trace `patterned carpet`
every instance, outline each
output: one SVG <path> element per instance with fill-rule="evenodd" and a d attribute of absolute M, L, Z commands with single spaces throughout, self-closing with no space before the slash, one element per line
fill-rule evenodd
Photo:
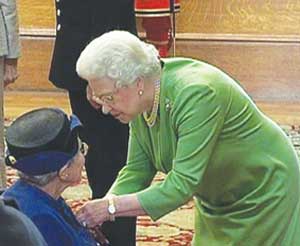
<path fill-rule="evenodd" d="M 156 222 L 153 222 L 148 216 L 142 216 L 138 218 L 137 243 L 138 246 L 190 246 L 192 241 L 194 219 L 193 212 L 193 202 L 189 202 L 189 203 L 162 218 Z M 90 197 L 90 193 L 85 172 L 83 172 L 83 176 L 81 184 L 73 188 L 66 190 L 63 195 L 71 207 L 75 211 Z M 290 138 L 296 150 L 299 157 L 300 157 L 300 126 L 293 126 L 283 125 L 282 128 Z M 7 182 L 9 186 L 17 179 L 15 171 L 7 168 Z M 158 182 L 164 179 L 164 175 L 159 173 L 156 177 L 154 182 Z"/>

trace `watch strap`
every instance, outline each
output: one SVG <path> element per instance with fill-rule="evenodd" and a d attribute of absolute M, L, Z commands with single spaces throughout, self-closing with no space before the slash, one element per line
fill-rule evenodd
<path fill-rule="evenodd" d="M 109 220 L 111 221 L 115 221 L 115 216 L 116 210 L 115 203 L 113 197 L 109 197 L 108 200 L 108 208 Z"/>

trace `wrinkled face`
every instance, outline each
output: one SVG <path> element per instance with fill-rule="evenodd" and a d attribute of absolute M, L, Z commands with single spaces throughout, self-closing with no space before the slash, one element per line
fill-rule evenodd
<path fill-rule="evenodd" d="M 85 156 L 87 152 L 87 145 L 79 140 L 79 148 L 78 152 L 73 158 L 71 162 L 68 166 L 66 170 L 66 171 L 68 175 L 67 181 L 70 183 L 70 186 L 74 186 L 79 184 L 81 180 L 83 167 L 85 162 Z"/>
<path fill-rule="evenodd" d="M 114 81 L 108 78 L 103 78 L 99 80 L 93 80 L 89 81 L 89 85 L 92 91 L 92 100 L 96 103 L 102 106 L 102 112 L 106 114 L 111 114 L 114 118 L 118 119 L 122 123 L 127 123 L 134 119 L 139 114 L 143 111 L 141 104 L 141 100 L 138 95 L 139 87 L 137 83 L 123 87 L 117 88 Z"/>

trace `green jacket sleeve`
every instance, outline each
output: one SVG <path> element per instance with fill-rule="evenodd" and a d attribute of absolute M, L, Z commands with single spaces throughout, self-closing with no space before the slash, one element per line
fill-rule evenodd
<path fill-rule="evenodd" d="M 178 138 L 176 155 L 173 160 L 172 169 L 168 174 L 164 181 L 138 193 L 138 198 L 141 205 L 150 217 L 155 220 L 184 204 L 192 198 L 201 184 L 202 177 L 208 164 L 223 124 L 223 114 L 222 99 L 218 95 L 214 89 L 208 86 L 196 85 L 189 85 L 181 91 L 174 102 L 172 117 L 173 127 L 176 129 Z"/>
<path fill-rule="evenodd" d="M 120 172 L 117 178 L 109 192 L 117 195 L 124 194 L 133 193 L 141 190 L 149 186 L 155 175 L 156 171 L 137 139 L 136 134 L 131 128 L 130 131 L 127 164 Z"/>

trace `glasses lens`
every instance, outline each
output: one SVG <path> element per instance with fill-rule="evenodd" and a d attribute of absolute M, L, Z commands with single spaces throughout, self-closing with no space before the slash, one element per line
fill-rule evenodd
<path fill-rule="evenodd" d="M 92 96 L 92 100 L 98 104 L 100 104 L 100 105 L 113 103 L 114 99 L 114 93 L 116 92 L 110 92 L 112 93 L 107 93 L 101 96 L 96 96 L 93 92 Z"/>
<path fill-rule="evenodd" d="M 108 103 L 108 104 L 113 102 L 114 98 L 113 100 L 113 94 L 109 95 L 107 95 L 102 97 L 101 100 L 106 103 Z"/>
<path fill-rule="evenodd" d="M 80 149 L 80 151 L 85 157 L 88 151 L 88 146 L 85 142 L 81 142 Z"/>

